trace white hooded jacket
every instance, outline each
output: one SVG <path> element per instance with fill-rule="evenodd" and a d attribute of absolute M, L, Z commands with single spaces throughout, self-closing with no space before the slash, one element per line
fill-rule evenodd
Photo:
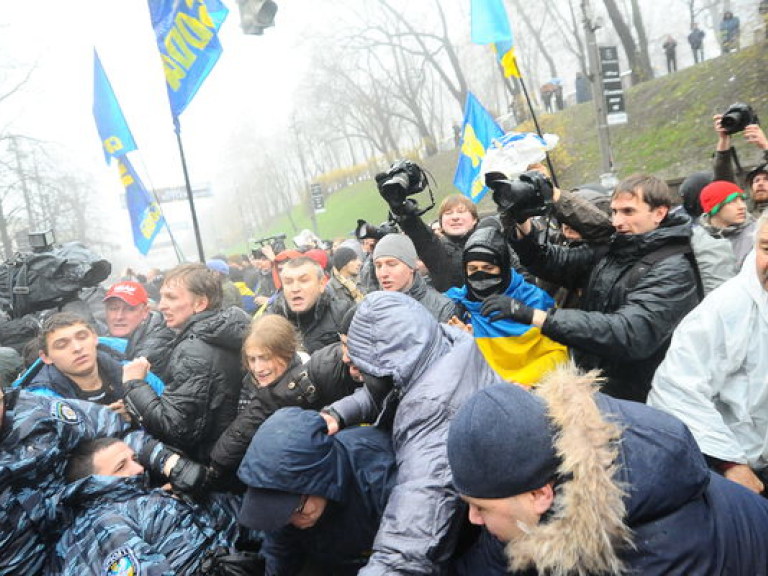
<path fill-rule="evenodd" d="M 677 416 L 689 427 L 704 454 L 726 461 L 748 464 L 758 470 L 768 467 L 768 338 L 768 293 L 758 281 L 755 254 L 753 250 L 747 257 L 740 273 L 716 289 L 685 317 L 676 330 L 665 359 L 656 372 L 648 399 L 648 404 Z"/>

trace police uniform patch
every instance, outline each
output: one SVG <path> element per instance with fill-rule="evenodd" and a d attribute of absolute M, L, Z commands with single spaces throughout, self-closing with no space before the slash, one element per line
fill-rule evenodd
<path fill-rule="evenodd" d="M 140 567 L 131 548 L 126 547 L 122 547 L 110 553 L 103 565 L 104 569 L 102 573 L 106 576 L 140 576 Z"/>
<path fill-rule="evenodd" d="M 62 401 L 56 401 L 51 404 L 50 412 L 52 417 L 69 424 L 76 424 L 80 422 L 80 418 L 77 412 L 68 404 Z"/>

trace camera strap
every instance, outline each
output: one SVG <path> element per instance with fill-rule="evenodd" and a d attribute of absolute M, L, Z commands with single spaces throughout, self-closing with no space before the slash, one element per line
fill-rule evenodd
<path fill-rule="evenodd" d="M 732 158 L 737 170 L 738 179 L 741 180 L 744 174 L 743 168 L 739 160 L 736 148 L 732 145 L 730 149 Z"/>

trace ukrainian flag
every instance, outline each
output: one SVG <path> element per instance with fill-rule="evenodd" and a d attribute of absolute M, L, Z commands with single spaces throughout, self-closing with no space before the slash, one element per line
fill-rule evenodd
<path fill-rule="evenodd" d="M 505 319 L 494 322 L 479 313 L 482 303 L 468 299 L 466 287 L 458 288 L 454 287 L 445 292 L 446 296 L 463 305 L 469 314 L 476 343 L 491 367 L 505 380 L 531 386 L 538 382 L 548 372 L 568 359 L 568 352 L 566 347 L 541 334 L 540 329 Z M 504 294 L 537 309 L 546 310 L 554 306 L 554 300 L 542 289 L 525 281 L 521 275 L 512 269 L 512 280 Z"/>

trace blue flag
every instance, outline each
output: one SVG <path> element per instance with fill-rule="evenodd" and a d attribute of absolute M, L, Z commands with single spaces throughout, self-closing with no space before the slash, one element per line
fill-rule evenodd
<path fill-rule="evenodd" d="M 471 92 L 467 96 L 458 163 L 454 179 L 454 185 L 475 203 L 479 202 L 487 191 L 481 171 L 481 164 L 487 150 L 493 139 L 502 137 L 505 133 L 492 117 Z"/>
<path fill-rule="evenodd" d="M 513 39 L 512 34 L 503 0 L 471 0 L 471 42 L 478 44 L 489 44 L 506 41 L 511 43 Z"/>
<path fill-rule="evenodd" d="M 109 164 L 112 158 L 118 158 L 131 151 L 136 150 L 136 145 L 110 83 L 106 75 L 96 51 L 94 49 L 94 90 L 93 113 L 105 156 L 105 161 Z"/>
<path fill-rule="evenodd" d="M 152 26 L 154 30 L 163 65 L 172 114 L 176 118 L 184 111 L 217 61 L 222 51 L 217 32 L 229 12 L 220 0 L 148 0 Z"/>
<path fill-rule="evenodd" d="M 162 228 L 166 224 L 158 203 L 151 199 L 149 195 L 128 159 L 125 157 L 118 160 L 118 164 L 121 180 L 126 192 L 126 201 L 131 220 L 134 243 L 141 254 L 147 255 L 155 238 Z"/>

